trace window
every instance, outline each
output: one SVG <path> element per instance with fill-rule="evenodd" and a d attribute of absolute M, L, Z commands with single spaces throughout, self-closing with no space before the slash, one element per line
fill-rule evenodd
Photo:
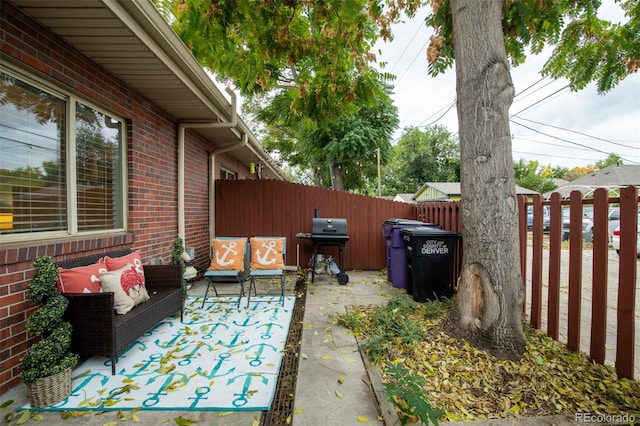
<path fill-rule="evenodd" d="M 236 178 L 236 174 L 228 170 L 221 167 L 220 170 L 220 179 L 223 180 L 235 180 Z"/>
<path fill-rule="evenodd" d="M 125 126 L 123 120 L 109 115 L 72 96 L 67 96 L 33 82 L 13 76 L 0 70 L 0 232 L 3 242 L 46 238 L 48 233 L 50 237 L 125 229 L 125 214 L 123 161 Z"/>

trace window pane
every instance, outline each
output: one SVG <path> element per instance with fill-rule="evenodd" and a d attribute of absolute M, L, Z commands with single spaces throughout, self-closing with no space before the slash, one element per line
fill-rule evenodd
<path fill-rule="evenodd" d="M 11 234 L 63 230 L 67 229 L 65 173 L 65 101 L 4 73 L 0 72 L 0 234 Z"/>
<path fill-rule="evenodd" d="M 122 209 L 121 178 L 121 153 L 123 125 L 120 121 L 80 103 L 76 103 L 76 138 L 78 231 L 87 231 L 106 230 L 124 227 L 121 214 Z"/>

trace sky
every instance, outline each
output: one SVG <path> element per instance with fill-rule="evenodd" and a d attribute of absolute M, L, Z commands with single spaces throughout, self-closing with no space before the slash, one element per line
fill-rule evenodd
<path fill-rule="evenodd" d="M 570 92 L 566 80 L 541 79 L 540 71 L 547 58 L 543 54 L 530 56 L 524 64 L 512 69 L 512 77 L 516 95 L 510 109 L 513 159 L 535 160 L 542 166 L 550 165 L 570 168 L 596 164 L 613 152 L 621 156 L 624 164 L 640 164 L 640 72 L 630 75 L 611 91 L 600 96 L 593 84 L 578 92 Z M 399 113 L 400 126 L 393 137 L 398 140 L 406 127 L 421 127 L 437 124 L 444 126 L 457 137 L 458 125 L 455 103 L 455 72 L 453 68 L 435 78 L 427 74 L 426 46 L 432 32 L 422 24 L 428 10 L 424 7 L 417 16 L 393 27 L 394 39 L 391 43 L 377 43 L 378 62 L 387 62 L 386 71 L 396 75 L 393 99 Z M 623 16 L 611 0 L 604 0 L 602 12 L 608 19 L 619 20 Z"/>

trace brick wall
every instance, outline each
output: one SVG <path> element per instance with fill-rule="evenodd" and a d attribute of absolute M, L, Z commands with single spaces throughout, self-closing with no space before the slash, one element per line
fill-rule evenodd
<path fill-rule="evenodd" d="M 112 75 L 8 3 L 3 1 L 0 11 L 0 48 L 3 60 L 15 64 L 37 77 L 42 78 L 124 118 L 128 126 L 127 155 L 128 203 L 128 231 L 118 235 L 105 235 L 98 238 L 67 238 L 62 241 L 40 241 L 36 243 L 7 245 L 0 242 L 0 395 L 20 382 L 19 365 L 22 355 L 31 342 L 25 330 L 25 321 L 33 309 L 24 292 L 33 273 L 32 261 L 40 255 L 51 255 L 57 260 L 126 248 L 139 249 L 145 263 L 160 257 L 165 263 L 169 261 L 173 242 L 177 235 L 177 121 Z M 185 145 L 187 168 L 185 203 L 187 236 L 185 245 L 196 247 L 197 266 L 203 270 L 208 261 L 208 180 L 209 173 L 208 152 L 213 149 L 193 131 L 188 131 Z M 244 177 L 250 176 L 246 168 L 223 156 L 227 168 Z"/>

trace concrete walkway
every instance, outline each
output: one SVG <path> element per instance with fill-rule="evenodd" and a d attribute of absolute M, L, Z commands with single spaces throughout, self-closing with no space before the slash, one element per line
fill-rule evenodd
<path fill-rule="evenodd" d="M 335 425 L 361 425 L 365 424 L 378 425 L 384 424 L 374 391 L 374 387 L 382 388 L 378 382 L 373 384 L 359 351 L 357 342 L 351 331 L 333 324 L 332 318 L 337 314 L 345 313 L 349 306 L 360 304 L 383 304 L 393 289 L 382 275 L 373 271 L 349 273 L 350 281 L 346 286 L 339 285 L 335 277 L 317 276 L 314 284 L 308 284 L 300 362 L 295 396 L 294 425 L 330 426 Z"/>

